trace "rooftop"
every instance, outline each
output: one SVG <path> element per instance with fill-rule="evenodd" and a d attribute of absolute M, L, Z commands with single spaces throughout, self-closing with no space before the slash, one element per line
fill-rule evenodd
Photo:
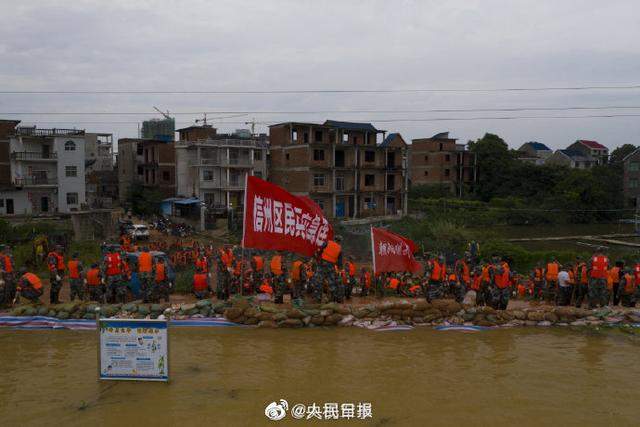
<path fill-rule="evenodd" d="M 336 128 L 348 130 L 358 131 L 379 132 L 383 132 L 378 130 L 370 123 L 345 122 L 341 121 L 327 120 L 324 123 L 324 125 Z"/>
<path fill-rule="evenodd" d="M 608 148 L 601 144 L 596 141 L 590 140 L 577 140 L 576 142 L 580 143 L 590 148 L 594 149 L 607 150 L 607 149 Z"/>
<path fill-rule="evenodd" d="M 537 151 L 552 151 L 549 147 L 542 143 L 534 141 L 531 141 L 526 143 L 523 145 L 528 145 L 532 148 Z"/>
<path fill-rule="evenodd" d="M 17 127 L 15 130 L 15 134 L 19 136 L 31 136 L 44 137 L 67 136 L 82 136 L 85 134 L 85 130 L 75 129 L 64 129 L 52 128 L 48 129 L 44 128 L 39 129 L 34 126 L 32 127 Z"/>

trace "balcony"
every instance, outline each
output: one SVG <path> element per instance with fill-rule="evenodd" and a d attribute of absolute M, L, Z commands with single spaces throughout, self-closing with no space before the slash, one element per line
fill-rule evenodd
<path fill-rule="evenodd" d="M 244 168 L 248 168 L 253 167 L 253 164 L 250 158 L 230 158 L 224 162 L 224 166 L 233 167 Z"/>
<path fill-rule="evenodd" d="M 46 187 L 47 186 L 57 186 L 57 178 L 31 176 L 33 177 L 19 178 L 14 178 L 14 185 L 17 187 L 33 187 L 42 186 Z"/>
<path fill-rule="evenodd" d="M 11 152 L 11 158 L 15 160 L 22 161 L 57 161 L 57 152 L 51 152 L 47 153 L 43 152 L 36 152 L 23 151 L 19 152 Z"/>

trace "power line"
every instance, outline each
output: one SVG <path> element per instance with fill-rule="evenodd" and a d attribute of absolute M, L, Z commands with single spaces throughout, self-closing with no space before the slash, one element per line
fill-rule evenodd
<path fill-rule="evenodd" d="M 328 114 L 347 113 L 386 114 L 401 113 L 405 114 L 410 113 L 459 113 L 482 112 L 511 112 L 534 111 L 576 111 L 609 110 L 625 110 L 640 109 L 640 106 L 570 106 L 568 107 L 513 107 L 491 108 L 448 108 L 426 109 L 378 110 L 357 109 L 349 110 L 316 110 L 310 111 L 288 110 L 222 110 L 200 111 L 184 111 L 172 112 L 171 115 L 191 115 L 214 114 L 231 114 L 239 116 L 250 114 L 284 114 L 288 115 L 301 114 Z M 110 111 L 96 112 L 88 112 L 84 111 L 72 112 L 49 111 L 41 112 L 33 112 L 26 111 L 22 112 L 0 112 L 0 115 L 150 115 L 155 113 L 151 111 L 143 111 L 137 112 L 133 111 L 119 112 Z M 226 117 L 213 117 L 212 119 L 228 118 Z"/>
<path fill-rule="evenodd" d="M 488 88 L 421 88 L 399 89 L 304 89 L 282 90 L 133 90 L 129 89 L 121 90 L 0 90 L 0 94 L 25 95 L 35 94 L 52 95 L 100 95 L 104 94 L 113 95 L 148 94 L 171 95 L 197 95 L 204 94 L 227 95 L 249 95 L 308 94 L 380 94 L 403 93 L 436 93 L 443 92 L 456 93 L 521 92 L 562 91 L 616 90 L 635 90 L 640 89 L 640 84 L 626 84 L 624 85 L 606 85 L 522 87 Z"/>

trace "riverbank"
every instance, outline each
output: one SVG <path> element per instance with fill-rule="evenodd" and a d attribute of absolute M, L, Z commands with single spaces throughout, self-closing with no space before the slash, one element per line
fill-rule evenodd
<path fill-rule="evenodd" d="M 137 302 L 125 304 L 68 303 L 55 305 L 25 305 L 17 307 L 3 315 L 20 316 L 44 316 L 60 319 L 95 319 L 98 308 L 102 317 L 131 318 L 157 318 L 161 316 L 177 320 L 222 317 L 236 324 L 270 329 L 281 328 L 345 327 L 352 326 L 373 329 L 406 325 L 411 326 L 432 326 L 516 327 L 533 326 L 611 326 L 640 325 L 640 308 L 607 307 L 593 310 L 581 308 L 530 304 L 524 301 L 514 301 L 507 310 L 495 310 L 490 307 L 479 307 L 460 304 L 453 300 L 436 300 L 430 303 L 422 299 L 388 298 L 381 300 L 364 299 L 348 304 L 327 303 L 323 304 L 288 304 L 279 305 L 269 302 L 262 302 L 255 298 L 237 297 L 227 301 L 204 300 L 186 303 L 145 304 Z"/>

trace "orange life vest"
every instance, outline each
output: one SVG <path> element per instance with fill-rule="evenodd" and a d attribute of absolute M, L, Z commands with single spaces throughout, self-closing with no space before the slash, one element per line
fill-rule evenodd
<path fill-rule="evenodd" d="M 122 260 L 119 253 L 110 253 L 106 255 L 106 274 L 110 276 L 122 274 Z"/>
<path fill-rule="evenodd" d="M 264 280 L 259 289 L 262 293 L 273 294 L 273 290 L 267 280 Z"/>
<path fill-rule="evenodd" d="M 557 262 L 552 262 L 547 264 L 546 273 L 546 280 L 551 281 L 557 281 L 558 278 L 559 266 Z"/>
<path fill-rule="evenodd" d="M 591 275 L 590 273 L 591 278 L 603 279 L 607 279 L 607 271 L 609 262 L 607 257 L 601 255 L 592 257 L 591 264 Z"/>
<path fill-rule="evenodd" d="M 208 287 L 207 278 L 207 274 L 201 273 L 196 273 L 195 275 L 194 273 L 193 283 L 193 287 L 195 291 L 203 291 L 207 289 Z"/>
<path fill-rule="evenodd" d="M 3 258 L 3 268 L 4 272 L 8 273 L 12 273 L 13 271 L 14 270 L 12 261 L 10 256 L 8 255 L 4 255 Z"/>
<path fill-rule="evenodd" d="M 42 283 L 39 277 L 33 273 L 27 272 L 21 277 L 24 279 L 35 289 L 38 290 L 42 289 Z"/>
<path fill-rule="evenodd" d="M 80 277 L 79 265 L 79 261 L 77 260 L 71 260 L 68 262 L 69 278 L 74 279 L 79 279 Z"/>
<path fill-rule="evenodd" d="M 472 289 L 476 291 L 480 290 L 480 287 L 482 279 L 482 275 L 475 275 L 473 279 L 472 285 L 471 288 Z"/>
<path fill-rule="evenodd" d="M 220 248 L 220 253 L 221 259 L 224 265 L 228 268 L 232 267 L 233 259 L 233 255 L 231 251 L 232 250 L 225 250 L 224 248 Z"/>
<path fill-rule="evenodd" d="M 399 280 L 398 279 L 394 277 L 395 278 L 391 278 L 389 282 L 389 288 L 395 290 L 396 290 L 399 284 Z"/>
<path fill-rule="evenodd" d="M 151 253 L 147 252 L 143 252 L 139 254 L 138 263 L 138 272 L 151 273 L 152 271 L 153 263 L 153 259 Z"/>
<path fill-rule="evenodd" d="M 627 295 L 633 295 L 636 291 L 637 285 L 635 281 L 635 278 L 630 274 L 625 274 L 624 277 L 625 283 L 624 290 L 624 294 Z"/>
<path fill-rule="evenodd" d="M 322 259 L 333 264 L 337 264 L 341 251 L 341 246 L 333 240 L 329 240 L 321 255 Z"/>
<path fill-rule="evenodd" d="M 444 280 L 446 273 L 445 274 L 446 268 L 445 263 L 441 264 L 440 264 L 438 260 L 433 260 L 433 268 L 431 274 L 431 280 L 437 281 L 441 281 Z"/>
<path fill-rule="evenodd" d="M 197 258 L 195 262 L 195 266 L 197 270 L 199 269 L 206 273 L 208 273 L 209 268 L 208 267 L 208 261 L 206 257 L 202 256 L 202 257 Z"/>
<path fill-rule="evenodd" d="M 509 267 L 507 263 L 502 263 L 502 270 L 503 270 L 501 274 L 496 273 L 494 276 L 495 284 L 499 289 L 503 289 L 509 287 L 510 283 L 509 275 L 510 272 Z"/>
<path fill-rule="evenodd" d="M 100 270 L 97 268 L 93 268 L 88 271 L 86 276 L 87 284 L 91 286 L 96 286 L 100 285 Z"/>
<path fill-rule="evenodd" d="M 482 267 L 481 280 L 481 281 L 485 282 L 489 282 L 490 280 L 490 266 L 487 265 L 487 266 Z"/>
<path fill-rule="evenodd" d="M 167 279 L 166 272 L 165 264 L 163 263 L 158 263 L 156 264 L 155 273 L 155 279 L 156 283 L 159 283 Z"/>
<path fill-rule="evenodd" d="M 640 285 L 640 264 L 636 264 L 634 267 L 634 273 L 633 273 L 636 285 Z"/>
<path fill-rule="evenodd" d="M 462 266 L 462 281 L 467 285 L 471 282 L 470 271 L 469 267 L 465 261 L 461 261 L 460 263 Z"/>
<path fill-rule="evenodd" d="M 302 261 L 297 260 L 293 262 L 292 267 L 291 276 L 293 280 L 298 281 L 302 278 L 301 277 Z"/>
<path fill-rule="evenodd" d="M 620 268 L 616 266 L 617 267 L 610 268 L 608 274 L 611 279 L 612 283 L 619 283 L 620 279 Z"/>
<path fill-rule="evenodd" d="M 349 261 L 347 264 L 347 266 L 348 272 L 350 277 L 355 277 L 357 269 L 356 266 L 357 265 L 353 262 Z"/>
<path fill-rule="evenodd" d="M 371 284 L 371 273 L 367 271 L 364 274 L 365 282 L 365 286 L 368 290 L 370 288 Z"/>
<path fill-rule="evenodd" d="M 306 264 L 305 265 L 305 273 L 308 280 L 312 278 L 314 274 L 313 267 L 314 266 L 310 263 Z"/>
<path fill-rule="evenodd" d="M 534 279 L 535 281 L 540 282 L 542 281 L 544 277 L 543 273 L 543 269 L 539 267 L 538 267 L 534 269 Z"/>
<path fill-rule="evenodd" d="M 64 257 L 60 255 L 55 252 L 50 252 L 48 255 L 48 259 L 55 258 L 55 262 L 53 263 L 49 262 L 49 270 L 53 272 L 57 270 L 61 271 L 65 270 Z"/>
<path fill-rule="evenodd" d="M 276 255 L 271 258 L 270 267 L 271 273 L 272 273 L 278 276 L 283 274 L 282 267 L 282 258 L 280 255 Z"/>
<path fill-rule="evenodd" d="M 264 262 L 262 257 L 260 256 L 253 256 L 253 262 L 256 270 L 260 272 L 262 272 L 264 268 Z"/>

